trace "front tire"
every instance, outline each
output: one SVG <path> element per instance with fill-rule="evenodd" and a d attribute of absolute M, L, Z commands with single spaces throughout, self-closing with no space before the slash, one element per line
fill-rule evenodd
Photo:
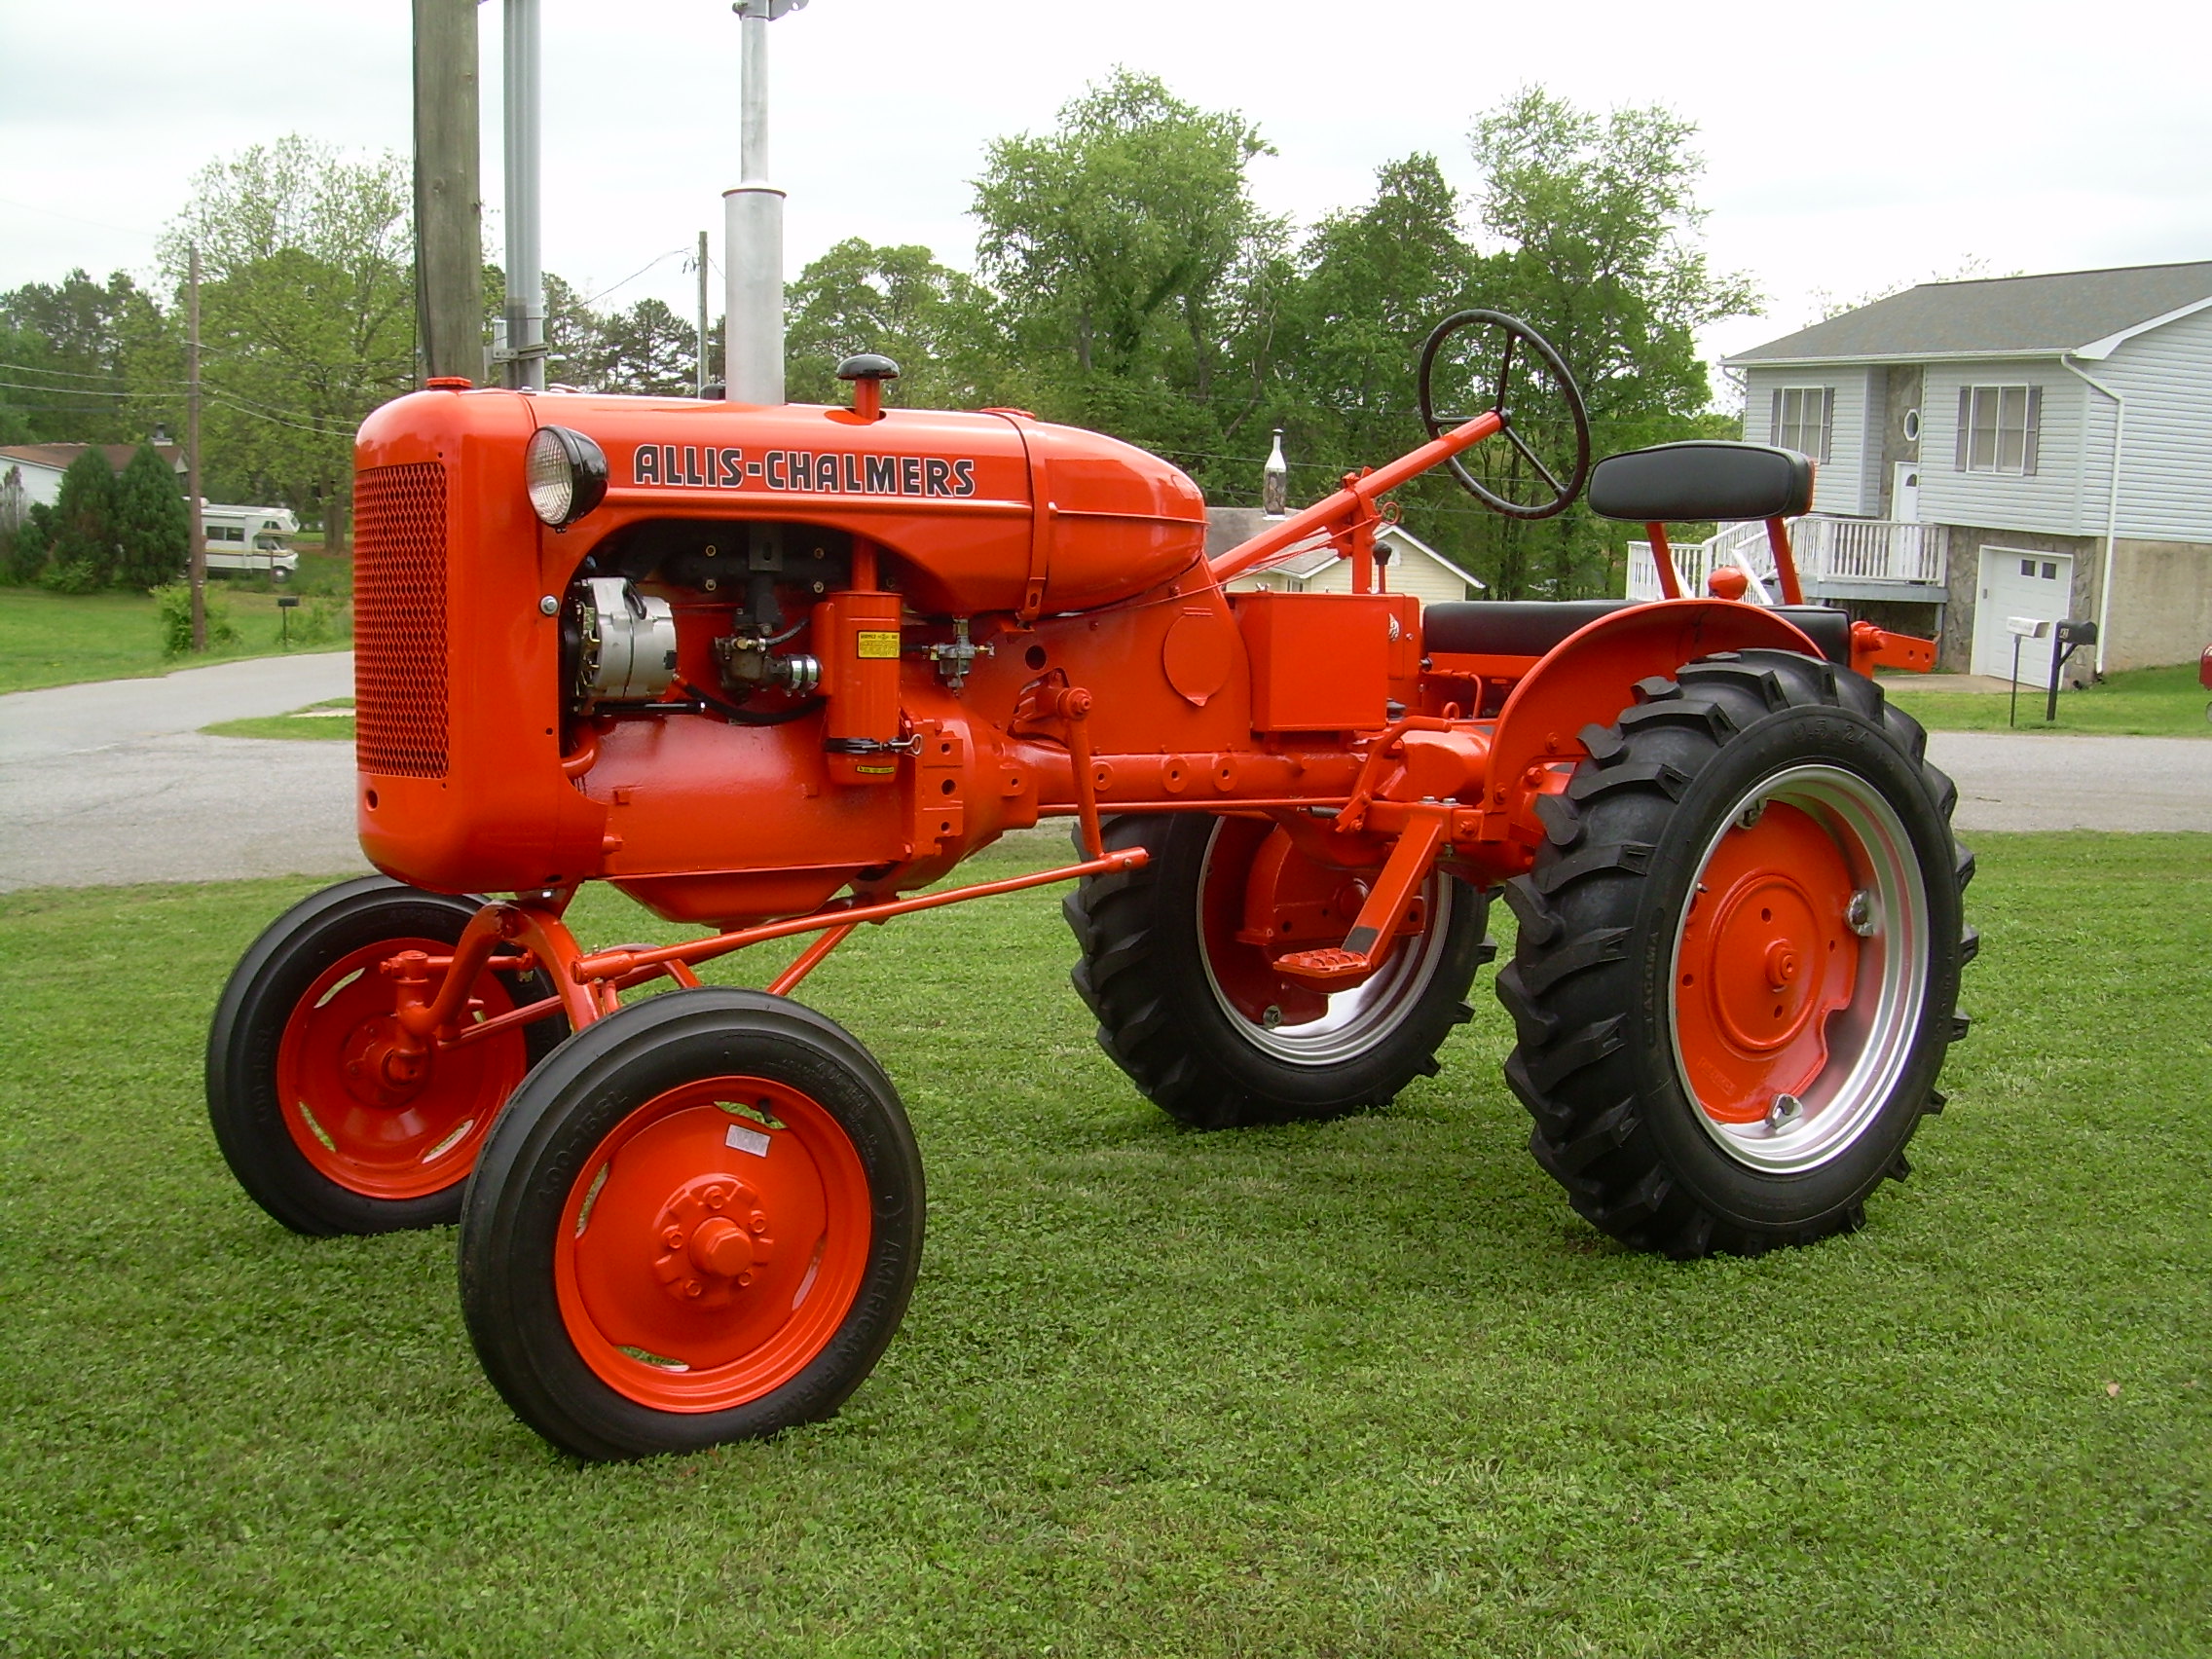
<path fill-rule="evenodd" d="M 398 1082 L 380 1074 L 378 1051 L 396 1000 L 378 965 L 404 950 L 449 954 L 481 902 L 420 890 L 373 875 L 340 884 L 303 900 L 266 929 L 234 970 L 211 1023 L 204 1067 L 210 1122 L 224 1158 L 246 1194 L 283 1225 L 308 1235 L 364 1235 L 450 1224 L 459 1215 L 462 1186 L 503 1102 L 533 1065 L 561 1042 L 569 1027 L 560 1014 L 428 1056 L 419 1077 Z M 555 995 L 551 979 L 535 970 L 523 974 L 482 973 L 471 991 L 486 1018 Z"/>
<path fill-rule="evenodd" d="M 1960 970 L 1975 944 L 1961 919 L 1961 895 L 1973 867 L 1948 830 L 1955 789 L 1924 759 L 1925 735 L 1870 681 L 1814 658 L 1761 649 L 1691 664 L 1675 681 L 1647 680 L 1614 727 L 1591 729 L 1567 793 L 1540 803 L 1547 833 L 1531 871 L 1506 887 L 1522 932 L 1497 990 L 1519 1033 L 1506 1077 L 1535 1119 L 1530 1150 L 1583 1217 L 1627 1244 L 1689 1258 L 1716 1251 L 1751 1254 L 1857 1228 L 1872 1189 L 1906 1170 L 1903 1149 L 1924 1114 L 1941 1105 L 1934 1086 L 1953 1037 Z"/>
<path fill-rule="evenodd" d="M 1256 865 L 1272 858 L 1287 885 L 1324 897 L 1307 907 L 1314 933 L 1282 940 L 1290 948 L 1341 942 L 1357 907 L 1354 873 L 1304 864 L 1266 822 L 1195 813 L 1112 818 L 1104 828 L 1107 848 L 1148 847 L 1152 859 L 1140 869 L 1083 879 L 1062 905 L 1083 953 L 1071 976 L 1075 988 L 1098 1020 L 1098 1044 L 1153 1102 L 1183 1123 L 1205 1129 L 1318 1119 L 1389 1102 L 1413 1078 L 1437 1072 L 1435 1053 L 1453 1027 L 1471 1017 L 1464 998 L 1478 968 L 1495 952 L 1485 940 L 1488 897 L 1438 871 L 1422 890 L 1424 924 L 1363 984 L 1330 995 L 1307 989 L 1275 974 L 1266 948 L 1238 940 L 1247 883 Z"/>
<path fill-rule="evenodd" d="M 586 1460 L 626 1459 L 761 1436 L 829 1417 L 872 1370 L 900 1324 L 917 1274 L 925 1215 L 921 1161 L 896 1089 L 861 1045 L 827 1017 L 764 992 L 713 987 L 669 992 L 594 1021 L 530 1077 L 502 1116 L 467 1192 L 461 1225 L 460 1272 L 463 1317 L 487 1375 L 519 1417 L 552 1443 Z"/>

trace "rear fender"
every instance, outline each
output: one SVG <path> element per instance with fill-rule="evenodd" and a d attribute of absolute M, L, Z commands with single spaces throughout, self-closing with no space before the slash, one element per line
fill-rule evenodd
<path fill-rule="evenodd" d="M 1562 787 L 1554 765 L 1580 759 L 1587 754 L 1579 734 L 1586 725 L 1608 725 L 1633 702 L 1636 683 L 1650 677 L 1671 677 L 1685 663 L 1720 652 L 1771 647 L 1819 657 L 1818 645 L 1804 633 L 1767 608 L 1720 600 L 1685 599 L 1657 602 L 1603 616 L 1567 638 L 1536 663 L 1508 697 L 1497 718 L 1492 753 L 1488 808 L 1530 827 L 1533 796 Z"/>

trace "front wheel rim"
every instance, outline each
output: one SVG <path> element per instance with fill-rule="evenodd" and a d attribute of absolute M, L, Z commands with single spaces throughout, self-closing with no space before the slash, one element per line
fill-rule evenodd
<path fill-rule="evenodd" d="M 1894 1097 L 1910 1060 L 1929 996 L 1933 934 L 1927 883 L 1902 818 L 1871 780 L 1838 767 L 1819 763 L 1781 771 L 1739 796 L 1698 858 L 1698 875 L 1677 922 L 1671 960 L 1671 1038 L 1677 1077 L 1702 1129 L 1732 1161 L 1766 1173 L 1800 1173 L 1829 1164 L 1862 1137 Z"/>
<path fill-rule="evenodd" d="M 294 1146 L 315 1171 L 349 1192 L 382 1201 L 405 1201 L 444 1191 L 466 1177 L 503 1101 L 529 1070 L 527 1036 L 515 1028 L 461 1048 L 432 1047 L 406 1063 L 391 983 L 379 973 L 381 963 L 406 950 L 450 955 L 452 941 L 424 937 L 382 940 L 349 952 L 319 973 L 294 1005 L 278 1042 L 276 1078 L 283 1123 Z M 470 988 L 482 1019 L 510 1012 L 517 1006 L 506 985 L 487 970 Z"/>
<path fill-rule="evenodd" d="M 1431 984 L 1449 941 L 1456 883 L 1441 872 L 1432 871 L 1419 894 L 1426 924 L 1419 936 L 1398 940 L 1382 966 L 1361 983 L 1334 994 L 1315 991 L 1274 975 L 1262 949 L 1236 940 L 1232 917 L 1241 915 L 1242 878 L 1250 860 L 1234 858 L 1237 842 L 1224 833 L 1243 821 L 1216 819 L 1200 866 L 1197 900 L 1199 951 L 1207 985 L 1219 1011 L 1248 1045 L 1279 1062 L 1320 1069 L 1362 1057 L 1398 1027 Z"/>
<path fill-rule="evenodd" d="M 626 1115 L 600 1142 L 574 1177 L 553 1241 L 556 1293 L 566 1332 L 585 1365 L 617 1394 L 649 1409 L 697 1414 L 745 1406 L 793 1382 L 828 1348 L 855 1304 L 866 1270 L 873 1222 L 867 1176 L 852 1140 L 829 1110 L 795 1087 L 757 1077 L 728 1075 L 668 1088 Z"/>

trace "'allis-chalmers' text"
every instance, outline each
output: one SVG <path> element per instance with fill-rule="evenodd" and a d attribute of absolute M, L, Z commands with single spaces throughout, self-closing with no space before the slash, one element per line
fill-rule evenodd
<path fill-rule="evenodd" d="M 974 459 L 774 450 L 750 460 L 742 449 L 670 444 L 638 445 L 634 455 L 634 483 L 639 486 L 730 489 L 752 486 L 768 490 L 828 494 L 962 498 L 976 495 Z"/>

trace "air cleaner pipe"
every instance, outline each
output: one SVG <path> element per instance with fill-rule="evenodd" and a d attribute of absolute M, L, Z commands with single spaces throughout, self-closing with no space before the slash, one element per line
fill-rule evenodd
<path fill-rule="evenodd" d="M 508 353 L 506 385 L 519 389 L 542 390 L 545 384 L 545 313 L 540 229 L 540 67 L 538 0 L 505 0 L 503 43 L 503 96 L 505 252 L 506 256 L 504 312 Z"/>
<path fill-rule="evenodd" d="M 741 19 L 740 183 L 725 193 L 725 380 L 730 402 L 779 406 L 786 401 L 784 352 L 784 192 L 769 179 L 767 27 L 772 20 L 804 4 L 806 0 L 738 0 L 733 9 Z"/>

